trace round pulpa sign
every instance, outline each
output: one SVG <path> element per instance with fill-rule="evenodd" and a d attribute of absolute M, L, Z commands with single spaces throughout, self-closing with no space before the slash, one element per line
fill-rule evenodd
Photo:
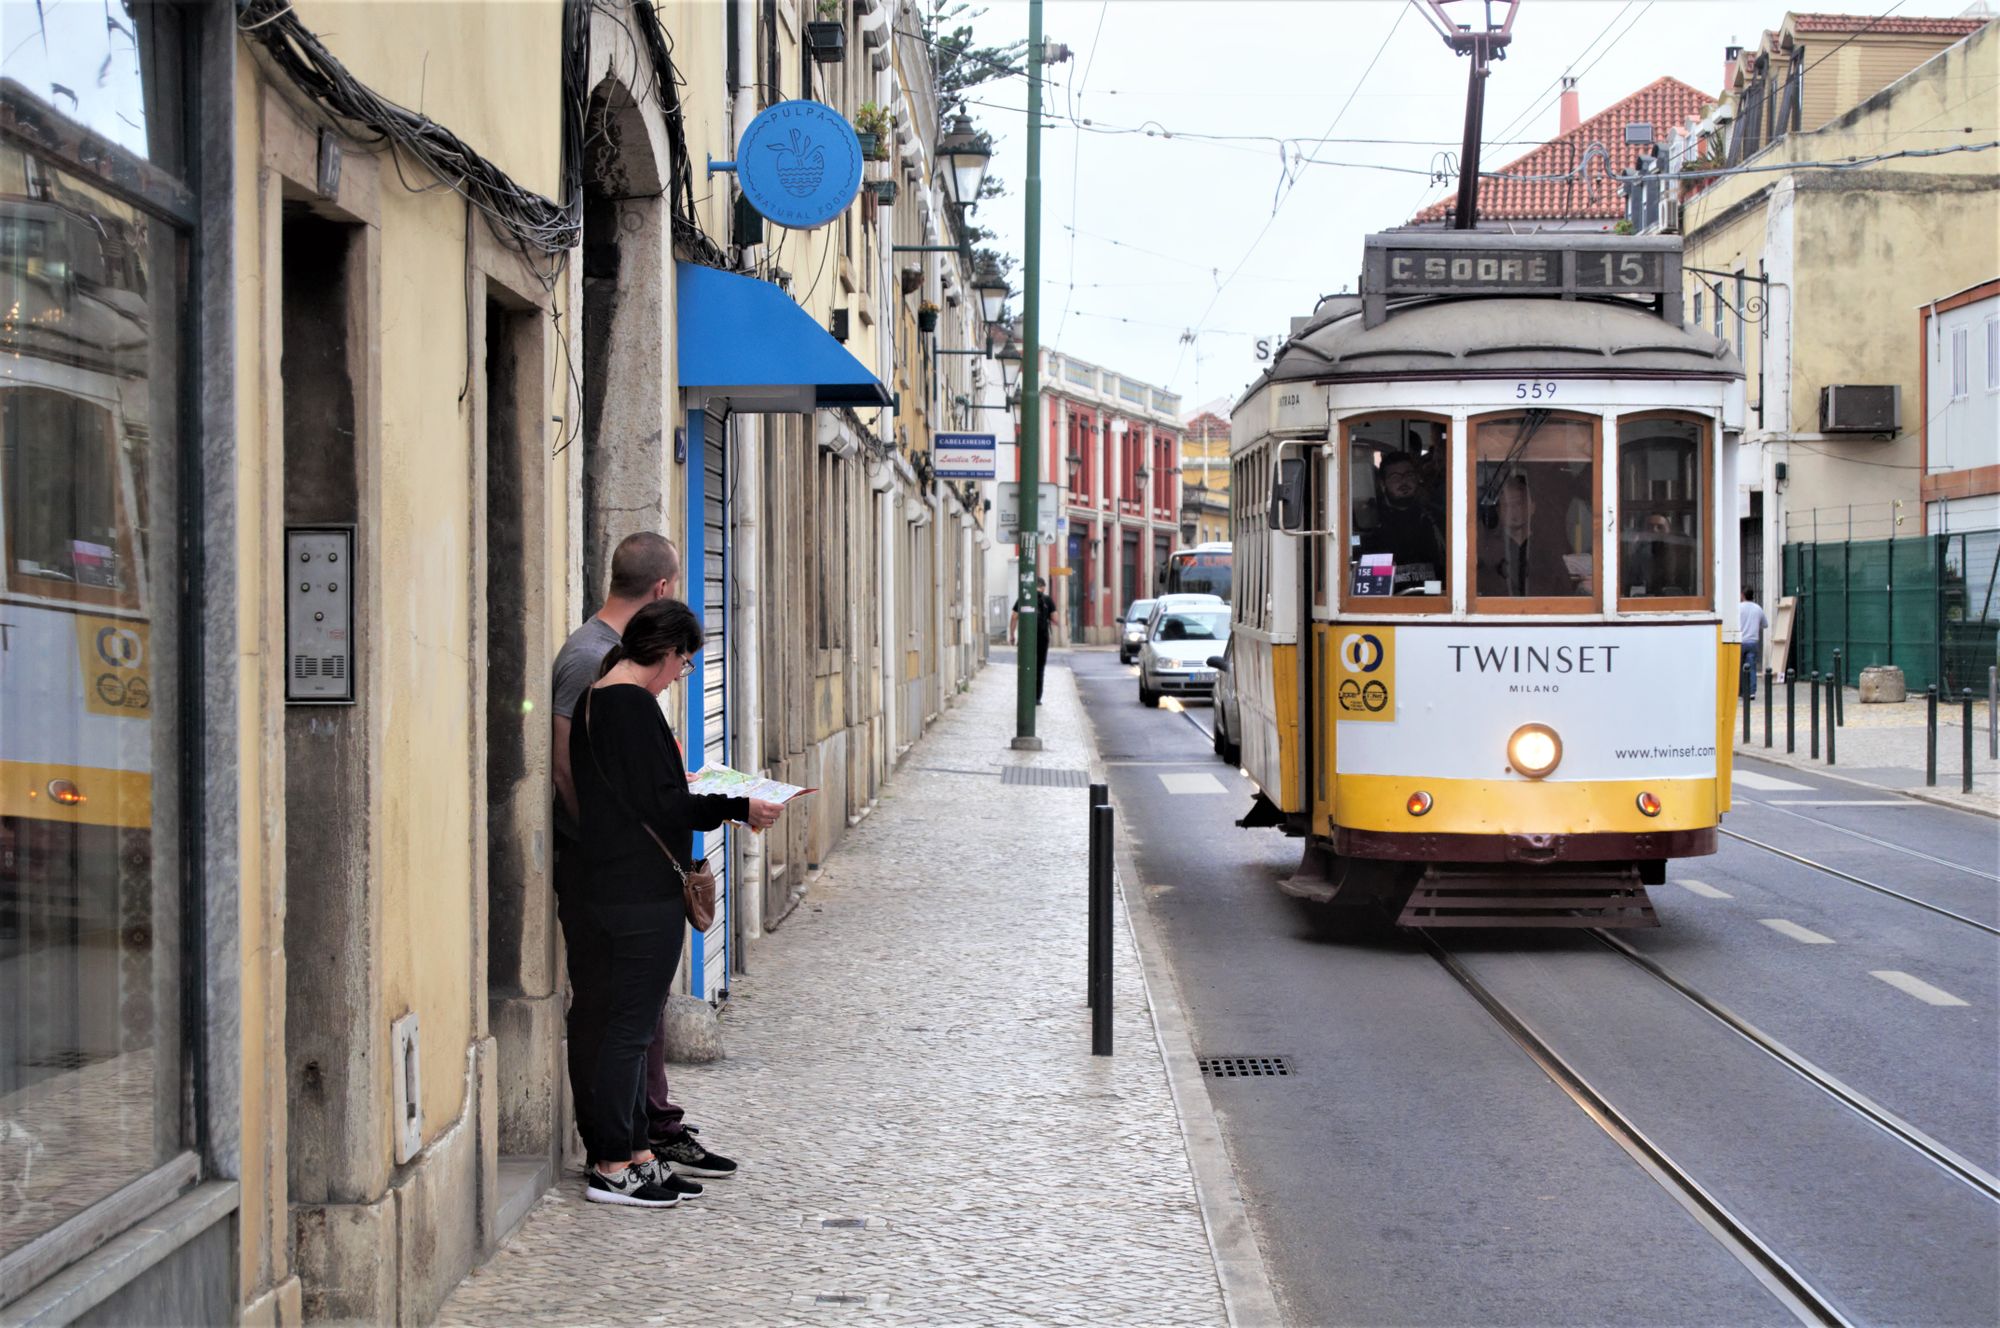
<path fill-rule="evenodd" d="M 861 182 L 863 159 L 856 132 L 838 112 L 819 101 L 796 99 L 777 103 L 758 115 L 750 124 L 737 149 L 737 175 L 744 193 L 759 213 L 773 223 L 793 229 L 814 229 L 836 218 L 852 203 Z"/>

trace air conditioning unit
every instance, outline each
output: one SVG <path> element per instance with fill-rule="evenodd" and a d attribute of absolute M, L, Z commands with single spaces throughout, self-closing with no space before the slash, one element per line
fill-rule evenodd
<path fill-rule="evenodd" d="M 1822 388 L 1820 402 L 1820 430 L 1828 433 L 1845 432 L 1893 435 L 1900 430 L 1900 388 L 1896 385 L 1833 385 Z"/>
<path fill-rule="evenodd" d="M 1681 200 L 1677 198 L 1667 198 L 1662 201 L 1659 222 L 1659 230 L 1664 233 L 1678 233 L 1681 222 Z"/>

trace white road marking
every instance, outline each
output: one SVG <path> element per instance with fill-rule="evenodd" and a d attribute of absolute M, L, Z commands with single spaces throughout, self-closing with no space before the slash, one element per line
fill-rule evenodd
<path fill-rule="evenodd" d="M 1943 1007 L 1966 1006 L 1967 1002 L 1948 993 L 1907 973 L 1893 970 L 1872 970 L 1872 976 L 1931 1005 Z"/>
<path fill-rule="evenodd" d="M 1677 882 L 1681 887 L 1700 897 L 1712 899 L 1731 899 L 1732 895 L 1702 881 L 1690 879 L 1682 879 Z"/>
<path fill-rule="evenodd" d="M 1197 773 L 1163 773 L 1158 776 L 1169 794 L 1186 795 L 1221 794 L 1226 792 L 1225 787 L 1212 774 L 1201 772 Z"/>
<path fill-rule="evenodd" d="M 1746 788 L 1761 791 L 1814 791 L 1812 786 L 1737 768 L 1732 775 L 1734 783 Z"/>
<path fill-rule="evenodd" d="M 1806 944 L 1834 944 L 1833 939 L 1785 919 L 1761 919 L 1762 924 L 1787 937 Z"/>
<path fill-rule="evenodd" d="M 1891 800 L 1827 799 L 1821 800 L 1792 800 L 1770 799 L 1766 805 L 1775 806 L 1840 807 L 1908 807 L 1910 803 L 1909 799 Z"/>

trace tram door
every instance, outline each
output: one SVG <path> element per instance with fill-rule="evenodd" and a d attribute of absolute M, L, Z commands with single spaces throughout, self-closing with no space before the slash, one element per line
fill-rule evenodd
<path fill-rule="evenodd" d="M 689 547 L 683 577 L 690 604 L 702 615 L 705 639 L 695 672 L 688 680 L 686 759 L 690 774 L 705 764 L 727 764 L 730 755 L 727 726 L 729 565 L 727 541 L 728 422 L 712 412 L 695 416 L 701 427 L 700 447 L 687 467 Z M 728 940 L 735 910 L 734 877 L 730 869 L 730 828 L 695 835 L 695 857 L 708 857 L 717 875 L 718 907 L 710 930 L 694 935 L 689 967 L 689 991 L 699 999 L 712 999 L 727 987 Z"/>

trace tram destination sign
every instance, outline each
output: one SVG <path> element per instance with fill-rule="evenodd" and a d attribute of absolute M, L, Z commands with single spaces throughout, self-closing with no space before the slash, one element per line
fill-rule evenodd
<path fill-rule="evenodd" d="M 1373 235 L 1366 240 L 1363 280 L 1365 322 L 1372 327 L 1386 319 L 1388 300 L 1430 296 L 1529 296 L 1571 298 L 1609 294 L 1646 297 L 1660 315 L 1678 321 L 1681 277 L 1679 241 L 1668 237 L 1631 237 L 1565 234 L 1527 237 L 1458 232 L 1404 233 Z"/>

